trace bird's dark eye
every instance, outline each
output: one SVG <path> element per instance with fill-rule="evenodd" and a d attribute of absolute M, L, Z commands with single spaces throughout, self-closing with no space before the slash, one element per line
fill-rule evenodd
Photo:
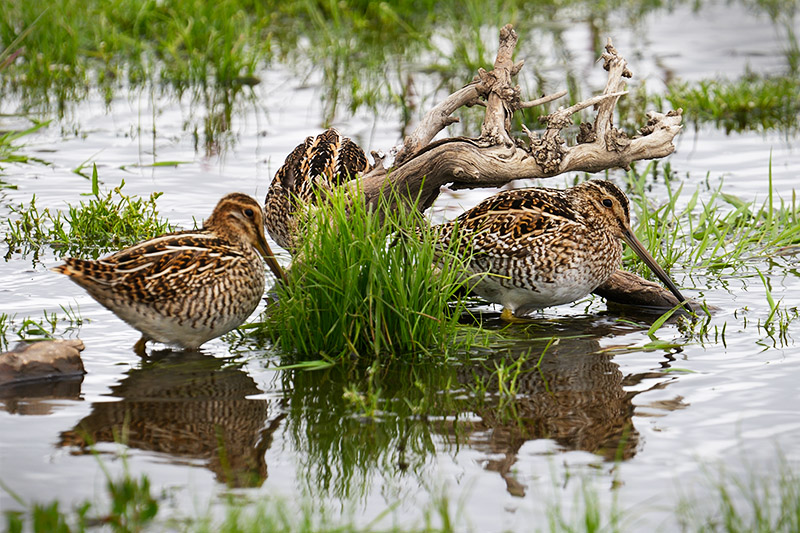
<path fill-rule="evenodd" d="M 602 202 L 604 206 L 609 208 L 613 206 L 613 203 L 611 199 L 605 198 L 607 199 L 603 199 Z"/>
<path fill-rule="evenodd" d="M 249 218 L 251 218 L 254 216 L 254 212 L 252 209 L 248 208 L 244 210 L 244 214 Z"/>

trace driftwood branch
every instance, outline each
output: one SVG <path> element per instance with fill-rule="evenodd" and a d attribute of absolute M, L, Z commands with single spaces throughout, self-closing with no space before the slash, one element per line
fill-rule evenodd
<path fill-rule="evenodd" d="M 675 296 L 658 283 L 647 280 L 633 273 L 618 269 L 605 283 L 592 292 L 612 302 L 645 307 L 650 307 L 662 309 L 667 309 L 677 306 L 679 302 Z"/>
<path fill-rule="evenodd" d="M 471 83 L 452 94 L 428 112 L 397 153 L 392 167 L 377 166 L 358 181 L 366 202 L 375 205 L 390 185 L 412 197 L 420 197 L 419 209 L 426 210 L 437 197 L 442 186 L 447 185 L 454 189 L 501 186 L 513 180 L 550 177 L 572 171 L 596 172 L 611 168 L 628 168 L 633 161 L 664 157 L 674 151 L 673 139 L 681 129 L 681 110 L 649 114 L 647 123 L 636 137 L 630 138 L 613 126 L 613 110 L 619 98 L 625 94 L 623 78 L 632 77 L 627 63 L 609 41 L 602 58 L 609 76 L 603 93 L 569 107 L 560 109 L 545 118 L 546 128 L 540 135 L 526 129 L 528 144 L 514 139 L 509 130 L 513 113 L 519 110 L 548 102 L 565 95 L 565 91 L 530 101 L 522 101 L 519 87 L 512 85 L 512 80 L 522 67 L 522 63 L 513 63 L 512 57 L 518 36 L 509 24 L 500 31 L 500 44 L 493 71 L 481 70 Z M 460 108 L 481 102 L 487 107 L 479 138 L 451 138 L 435 142 L 430 142 L 442 129 L 458 120 L 451 115 Z M 593 105 L 598 109 L 594 123 L 582 123 L 574 145 L 569 146 L 561 134 L 563 129 L 572 124 L 572 115 Z"/>

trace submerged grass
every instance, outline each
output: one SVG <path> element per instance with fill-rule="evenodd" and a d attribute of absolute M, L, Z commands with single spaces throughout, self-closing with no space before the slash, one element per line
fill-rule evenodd
<path fill-rule="evenodd" d="M 369 523 L 359 525 L 356 520 L 322 508 L 317 502 L 307 501 L 296 503 L 272 496 L 261 498 L 258 503 L 247 504 L 240 498 L 229 497 L 224 505 L 224 515 L 220 518 L 212 515 L 183 517 L 165 516 L 160 505 L 166 496 L 155 493 L 147 476 L 134 477 L 127 472 L 115 480 L 107 471 L 105 493 L 109 503 L 103 506 L 86 500 L 70 509 L 63 509 L 59 501 L 26 504 L 6 488 L 26 508 L 25 512 L 5 512 L 6 533 L 21 533 L 26 530 L 35 533 L 82 533 L 100 528 L 118 533 L 146 531 L 176 530 L 188 532 L 247 533 L 271 532 L 276 533 L 341 533 L 379 531 L 386 532 L 453 532 L 458 521 L 445 498 L 433 501 L 423 512 L 423 523 L 416 526 L 377 527 Z M 373 521 L 377 522 L 393 515 L 391 507 Z"/>
<path fill-rule="evenodd" d="M 288 286 L 280 288 L 279 302 L 268 318 L 267 326 L 282 348 L 300 358 L 337 358 L 348 354 L 369 357 L 430 353 L 453 354 L 474 339 L 474 328 L 459 325 L 459 318 L 466 308 L 464 303 L 455 296 L 465 282 L 465 258 L 457 252 L 457 238 L 447 250 L 436 250 L 433 233 L 413 207 L 395 209 L 385 205 L 376 211 L 385 213 L 385 218 L 364 205 L 355 193 L 341 192 L 311 211 L 303 234 L 302 243 L 289 275 Z"/>
<path fill-rule="evenodd" d="M 703 498 L 698 500 L 688 493 L 678 505 L 678 517 L 684 530 L 705 533 L 787 533 L 800 531 L 800 481 L 796 466 L 792 466 L 783 454 L 777 453 L 779 466 L 776 472 L 770 473 L 750 465 L 744 474 L 732 474 L 722 467 L 718 474 L 712 474 L 717 480 L 711 482 L 717 495 L 716 499 Z"/>
<path fill-rule="evenodd" d="M 396 504 L 390 506 L 371 523 L 358 524 L 354 517 L 348 518 L 340 513 L 326 511 L 318 502 L 307 501 L 291 502 L 272 495 L 254 503 L 241 498 L 228 497 L 224 503 L 223 517 L 211 517 L 210 513 L 197 516 L 165 516 L 161 505 L 166 495 L 155 493 L 147 476 L 132 477 L 127 471 L 116 480 L 106 471 L 105 494 L 109 503 L 97 504 L 87 500 L 65 510 L 57 500 L 47 503 L 28 503 L 21 500 L 9 486 L 0 485 L 26 509 L 21 512 L 5 512 L 5 531 L 12 533 L 31 531 L 36 533 L 93 531 L 101 526 L 115 532 L 155 530 L 176 530 L 201 533 L 212 531 L 224 533 L 275 532 L 349 532 L 388 531 L 445 532 L 460 530 L 464 524 L 446 495 L 436 496 L 422 512 L 423 523 L 411 526 L 407 518 L 399 525 L 384 528 L 376 524 L 394 516 Z M 764 474 L 732 475 L 723 469 L 712 491 L 716 496 L 687 495 L 679 501 L 675 510 L 675 518 L 683 531 L 710 533 L 792 533 L 800 530 L 800 483 L 795 468 L 785 467 L 776 476 Z M 608 504 L 603 503 L 593 485 L 585 478 L 569 511 L 559 501 L 546 509 L 546 515 L 530 524 L 530 530 L 554 533 L 581 532 L 621 532 L 630 530 L 631 511 L 621 511 L 615 498 Z"/>

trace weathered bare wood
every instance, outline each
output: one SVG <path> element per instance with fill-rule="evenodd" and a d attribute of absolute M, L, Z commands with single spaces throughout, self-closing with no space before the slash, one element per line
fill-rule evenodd
<path fill-rule="evenodd" d="M 428 112 L 412 133 L 405 138 L 403 147 L 395 157 L 395 165 L 401 164 L 430 143 L 433 137 L 449 125 L 459 120 L 451 116 L 456 110 L 473 102 L 477 102 L 481 88 L 477 82 L 473 82 L 452 94 Z"/>
<path fill-rule="evenodd" d="M 612 125 L 613 110 L 619 98 L 625 94 L 623 78 L 632 76 L 626 62 L 609 41 L 603 57 L 608 79 L 603 93 L 589 98 L 570 107 L 560 109 L 545 118 L 546 128 L 541 135 L 525 130 L 529 138 L 529 146 L 514 140 L 509 130 L 513 113 L 536 102 L 545 103 L 566 93 L 562 92 L 530 102 L 521 101 L 519 87 L 511 85 L 512 78 L 522 67 L 521 63 L 513 64 L 512 56 L 518 38 L 509 24 L 500 31 L 500 44 L 494 69 L 490 72 L 481 70 L 472 83 L 452 94 L 428 113 L 404 143 L 390 170 L 378 165 L 358 181 L 366 201 L 374 207 L 390 185 L 412 198 L 420 197 L 419 209 L 426 210 L 433 202 L 444 184 L 456 189 L 500 186 L 514 180 L 550 177 L 572 171 L 596 172 L 612 168 L 628 168 L 633 161 L 664 157 L 674 151 L 673 139 L 681 129 L 681 110 L 650 114 L 638 137 L 630 138 Z M 451 115 L 462 106 L 474 104 L 481 99 L 485 100 L 486 110 L 480 138 L 452 138 L 431 143 L 432 139 L 445 127 L 456 120 Z M 596 105 L 597 114 L 593 123 L 583 125 L 574 145 L 569 146 L 560 133 L 572 123 L 572 114 Z"/>
<path fill-rule="evenodd" d="M 520 103 L 520 108 L 522 109 L 535 107 L 563 97 L 569 93 L 565 90 L 563 90 L 558 92 L 551 95 L 546 95 L 534 100 Z"/>
<path fill-rule="evenodd" d="M 609 301 L 629 305 L 651 307 L 661 309 L 669 309 L 677 306 L 679 302 L 673 294 L 658 283 L 647 280 L 633 273 L 618 269 L 607 281 L 593 292 Z"/>

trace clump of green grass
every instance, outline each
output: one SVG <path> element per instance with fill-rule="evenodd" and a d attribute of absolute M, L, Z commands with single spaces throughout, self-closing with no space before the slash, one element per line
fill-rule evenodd
<path fill-rule="evenodd" d="M 353 195 L 345 192 L 335 194 L 310 213 L 297 257 L 289 274 L 288 286 L 281 288 L 278 304 L 268 320 L 268 326 L 282 348 L 301 357 L 338 357 L 349 354 L 365 357 L 436 352 L 444 354 L 454 353 L 471 335 L 463 335 L 472 329 L 457 323 L 466 305 L 455 296 L 465 282 L 464 257 L 458 253 L 458 239 L 453 239 L 447 249 L 436 251 L 434 231 L 425 224 L 412 206 L 406 209 L 380 209 L 385 218 L 368 208 Z M 418 236 L 412 229 L 420 226 Z"/>
<path fill-rule="evenodd" d="M 93 197 L 87 202 L 81 202 L 77 206 L 69 205 L 66 213 L 61 211 L 39 210 L 34 196 L 29 205 L 11 206 L 12 215 L 7 221 L 6 242 L 8 246 L 7 259 L 13 254 L 18 253 L 25 255 L 32 253 L 36 262 L 43 246 L 51 246 L 58 256 L 68 255 L 96 258 L 102 254 L 128 246 L 175 229 L 157 215 L 156 200 L 162 193 L 152 193 L 148 199 L 134 198 L 123 193 L 124 180 L 120 185 L 104 195 L 99 192 L 96 166 L 92 177 Z"/>
<path fill-rule="evenodd" d="M 763 131 L 774 129 L 789 131 L 796 131 L 800 126 L 800 78 L 788 76 L 772 77 L 764 77 L 753 74 L 749 74 L 740 79 L 731 81 L 715 80 L 705 80 L 695 84 L 690 84 L 683 82 L 674 83 L 669 86 L 666 98 L 674 109 L 683 108 L 686 119 L 699 123 L 710 122 L 730 133 L 750 130 Z"/>

